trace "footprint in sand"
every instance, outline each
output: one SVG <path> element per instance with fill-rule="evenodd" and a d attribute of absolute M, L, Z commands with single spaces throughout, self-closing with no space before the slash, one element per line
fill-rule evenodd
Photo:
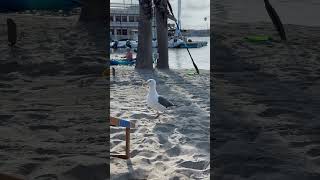
<path fill-rule="evenodd" d="M 125 134 L 124 133 L 118 133 L 120 134 L 116 134 L 110 138 L 114 139 L 123 139 L 121 140 L 125 139 Z M 123 128 L 122 131 L 123 132 Z"/>
<path fill-rule="evenodd" d="M 107 170 L 107 167 L 105 163 L 102 163 L 98 162 L 100 163 L 87 164 L 89 165 L 78 164 L 71 169 L 67 170 L 63 174 L 71 179 L 84 180 L 102 179 L 106 179 L 107 175 L 106 168 Z"/>
<path fill-rule="evenodd" d="M 316 157 L 320 156 L 320 146 L 315 146 L 317 147 L 312 147 L 311 149 L 307 151 L 307 155 L 312 157 Z"/>
<path fill-rule="evenodd" d="M 58 126 L 48 125 L 33 125 L 29 126 L 29 129 L 34 130 L 51 130 L 58 131 L 59 129 L 59 127 Z"/>
<path fill-rule="evenodd" d="M 164 171 L 167 170 L 167 166 L 162 162 L 157 162 L 156 164 L 155 162 L 156 169 L 160 171 Z"/>
<path fill-rule="evenodd" d="M 52 157 L 47 156 L 43 156 L 41 157 L 37 157 L 31 158 L 32 160 L 39 161 L 48 161 L 54 158 Z M 29 172 L 30 172 L 30 171 L 29 170 Z"/>
<path fill-rule="evenodd" d="M 181 151 L 181 147 L 178 145 L 176 145 L 171 148 L 167 150 L 166 149 L 166 154 L 170 157 L 175 157 L 180 155 Z"/>
<path fill-rule="evenodd" d="M 170 161 L 170 159 L 165 155 L 157 155 L 156 157 L 152 158 L 150 158 L 151 163 L 152 162 L 155 162 L 160 161 L 161 162 Z"/>
<path fill-rule="evenodd" d="M 318 166 L 320 166 L 320 157 L 315 158 L 317 159 L 311 160 Z"/>
<path fill-rule="evenodd" d="M 109 143 L 111 143 L 111 147 L 114 147 L 122 143 L 124 141 L 122 140 L 111 140 L 113 141 Z"/>
<path fill-rule="evenodd" d="M 154 128 L 155 133 L 157 134 L 166 133 L 173 132 L 176 127 L 175 125 L 171 124 L 156 124 Z"/>
<path fill-rule="evenodd" d="M 210 162 L 209 161 L 205 161 L 204 160 L 200 161 L 186 161 L 179 164 L 179 166 L 186 168 L 192 169 L 203 170 L 207 168 L 209 166 Z"/>
<path fill-rule="evenodd" d="M 172 145 L 170 144 L 172 143 L 168 142 L 168 138 L 167 135 L 158 134 L 158 141 L 161 146 L 168 145 L 166 144 Z"/>
<path fill-rule="evenodd" d="M 208 145 L 208 141 L 201 141 L 203 142 L 199 141 L 201 142 L 196 143 L 196 147 L 202 150 L 204 150 L 208 152 L 210 152 L 210 146 Z"/>
<path fill-rule="evenodd" d="M 49 115 L 50 114 L 44 113 L 28 113 L 27 116 L 32 119 L 41 120 L 46 119 Z"/>
<path fill-rule="evenodd" d="M 13 86 L 9 84 L 1 83 L 0 84 L 0 88 L 12 88 Z"/>
<path fill-rule="evenodd" d="M 33 178 L 36 180 L 58 180 L 58 176 L 54 174 L 46 174 L 42 175 L 39 176 Z"/>
<path fill-rule="evenodd" d="M 62 153 L 56 150 L 52 149 L 37 148 L 35 151 L 37 153 L 41 155 L 44 154 L 51 155 L 55 155 L 62 154 Z"/>
<path fill-rule="evenodd" d="M 137 128 L 136 133 L 140 133 L 143 134 L 144 137 L 149 137 L 153 135 L 151 134 L 150 136 L 149 129 L 145 127 L 142 127 L 138 129 Z"/>
<path fill-rule="evenodd" d="M 19 167 L 19 173 L 26 175 L 33 171 L 34 170 L 39 166 L 39 163 L 26 163 L 28 164 L 23 164 L 23 165 Z"/>
<path fill-rule="evenodd" d="M 48 87 L 44 86 L 38 86 L 30 88 L 30 90 L 39 90 L 48 89 Z"/>
<path fill-rule="evenodd" d="M 138 155 L 143 157 L 148 158 L 155 157 L 153 156 L 157 153 L 155 151 L 149 150 L 143 149 L 145 150 L 139 150 L 141 151 L 137 150 L 133 150 L 131 153 L 131 157 L 134 157 Z"/>
<path fill-rule="evenodd" d="M 289 143 L 291 147 L 296 148 L 303 148 L 303 147 L 311 145 L 316 143 L 320 143 L 320 141 L 294 141 L 296 142 L 291 142 Z"/>
<path fill-rule="evenodd" d="M 2 121 L 0 122 L 9 120 L 14 117 L 14 115 L 6 114 L 1 114 L 0 117 L 0 121 Z"/>
<path fill-rule="evenodd" d="M 267 108 L 266 110 L 258 114 L 259 116 L 264 117 L 275 117 L 282 114 L 292 113 L 292 111 L 287 109 L 275 108 Z"/>
<path fill-rule="evenodd" d="M 20 90 L 16 89 L 2 89 L 1 92 L 4 93 L 14 93 L 15 94 L 20 92 Z"/>
<path fill-rule="evenodd" d="M 154 119 L 154 115 L 153 117 L 152 114 L 140 113 L 135 113 L 131 115 L 130 118 L 131 119 Z"/>
<path fill-rule="evenodd" d="M 151 144 L 149 145 L 155 144 L 159 143 L 155 140 L 151 138 L 144 138 L 142 142 L 142 143 L 147 144 Z"/>

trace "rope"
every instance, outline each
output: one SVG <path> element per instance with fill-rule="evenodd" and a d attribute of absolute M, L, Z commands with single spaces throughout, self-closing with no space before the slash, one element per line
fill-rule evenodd
<path fill-rule="evenodd" d="M 194 67 L 195 67 L 197 74 L 201 74 L 199 72 L 199 70 L 193 59 L 193 58 L 185 42 L 186 41 L 183 41 L 185 46 L 192 61 Z M 174 17 L 173 11 L 171 5 L 169 1 L 167 1 L 168 6 L 172 16 Z M 180 28 L 176 20 L 175 21 L 176 25 L 180 33 L 181 33 Z"/>

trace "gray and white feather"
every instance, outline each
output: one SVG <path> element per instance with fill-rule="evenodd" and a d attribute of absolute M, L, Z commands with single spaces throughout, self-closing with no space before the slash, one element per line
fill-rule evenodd
<path fill-rule="evenodd" d="M 156 88 L 156 81 L 153 79 L 149 79 L 146 83 L 149 87 L 149 91 L 147 95 L 147 105 L 151 108 L 157 111 L 157 112 L 161 111 L 161 112 L 165 111 L 168 107 L 175 106 L 173 103 L 158 94 Z"/>

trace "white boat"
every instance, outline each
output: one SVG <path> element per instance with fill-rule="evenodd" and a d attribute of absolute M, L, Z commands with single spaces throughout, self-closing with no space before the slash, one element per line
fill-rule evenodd
<path fill-rule="evenodd" d="M 128 47 L 133 48 L 137 48 L 138 46 L 138 41 L 134 40 L 121 40 L 117 41 L 114 41 L 110 42 L 110 47 L 113 48 L 126 48 Z"/>
<path fill-rule="evenodd" d="M 200 48 L 204 46 L 207 46 L 207 42 L 205 41 L 194 41 L 190 40 L 192 39 L 186 40 L 186 38 L 179 37 L 175 37 L 171 39 L 170 39 L 168 43 L 168 47 L 171 48 Z"/>
<path fill-rule="evenodd" d="M 205 41 L 193 41 L 190 39 L 187 40 L 187 38 L 183 36 L 182 37 L 181 28 L 181 0 L 178 0 L 178 13 L 177 26 L 175 31 L 175 35 L 169 39 L 168 43 L 168 47 L 171 48 L 199 48 L 207 45 L 207 42 Z"/>
<path fill-rule="evenodd" d="M 179 38 L 171 38 L 170 40 L 169 38 L 168 44 L 168 48 L 177 48 L 181 46 L 183 43 L 184 45 L 184 40 L 183 40 Z"/>
<path fill-rule="evenodd" d="M 115 42 L 113 41 L 111 41 L 110 44 L 110 48 L 114 47 Z"/>

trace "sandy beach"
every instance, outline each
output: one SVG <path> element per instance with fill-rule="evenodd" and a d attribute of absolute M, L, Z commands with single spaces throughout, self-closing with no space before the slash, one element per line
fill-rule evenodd
<path fill-rule="evenodd" d="M 111 115 L 117 117 L 129 120 L 137 125 L 137 128 L 132 129 L 131 138 L 131 160 L 124 160 L 117 158 L 111 158 L 111 179 L 200 179 L 209 179 L 210 175 L 210 147 L 209 143 L 210 111 L 209 71 L 202 70 L 199 75 L 194 75 L 194 69 L 190 70 L 146 71 L 135 71 L 133 67 L 115 67 L 116 71 L 116 76 L 110 78 L 110 111 Z M 151 78 L 157 81 L 157 92 L 176 104 L 178 106 L 172 108 L 161 114 L 159 118 L 155 119 L 156 113 L 147 108 L 146 103 L 147 88 L 143 87 L 142 83 Z M 111 153 L 124 153 L 124 130 L 119 128 L 111 128 L 110 139 Z"/>
<path fill-rule="evenodd" d="M 31 14 L 0 14 L 0 55 L 0 90 L 1 94 L 0 115 L 0 172 L 15 175 L 25 179 L 36 180 L 53 179 L 72 180 L 107 179 L 108 169 L 107 162 L 109 149 L 105 141 L 109 138 L 108 126 L 106 122 L 107 106 L 106 98 L 107 80 L 100 75 L 105 66 L 106 42 L 99 30 L 94 30 L 88 25 L 77 23 L 78 16 L 66 16 Z M 18 37 L 17 47 L 12 48 L 7 45 L 6 18 L 11 18 L 17 23 Z"/>
<path fill-rule="evenodd" d="M 320 179 L 320 126 L 318 112 L 320 108 L 319 100 L 320 94 L 320 59 L 319 55 L 320 49 L 320 27 L 285 25 L 288 39 L 287 43 L 280 42 L 278 35 L 271 23 L 227 23 L 214 26 L 214 64 L 213 69 L 214 83 L 214 127 L 213 125 L 214 134 L 211 144 L 213 148 L 214 179 L 242 179 L 251 180 L 255 179 L 282 180 Z M 247 42 L 244 38 L 250 35 L 267 35 L 272 37 L 273 41 L 262 43 Z"/>

